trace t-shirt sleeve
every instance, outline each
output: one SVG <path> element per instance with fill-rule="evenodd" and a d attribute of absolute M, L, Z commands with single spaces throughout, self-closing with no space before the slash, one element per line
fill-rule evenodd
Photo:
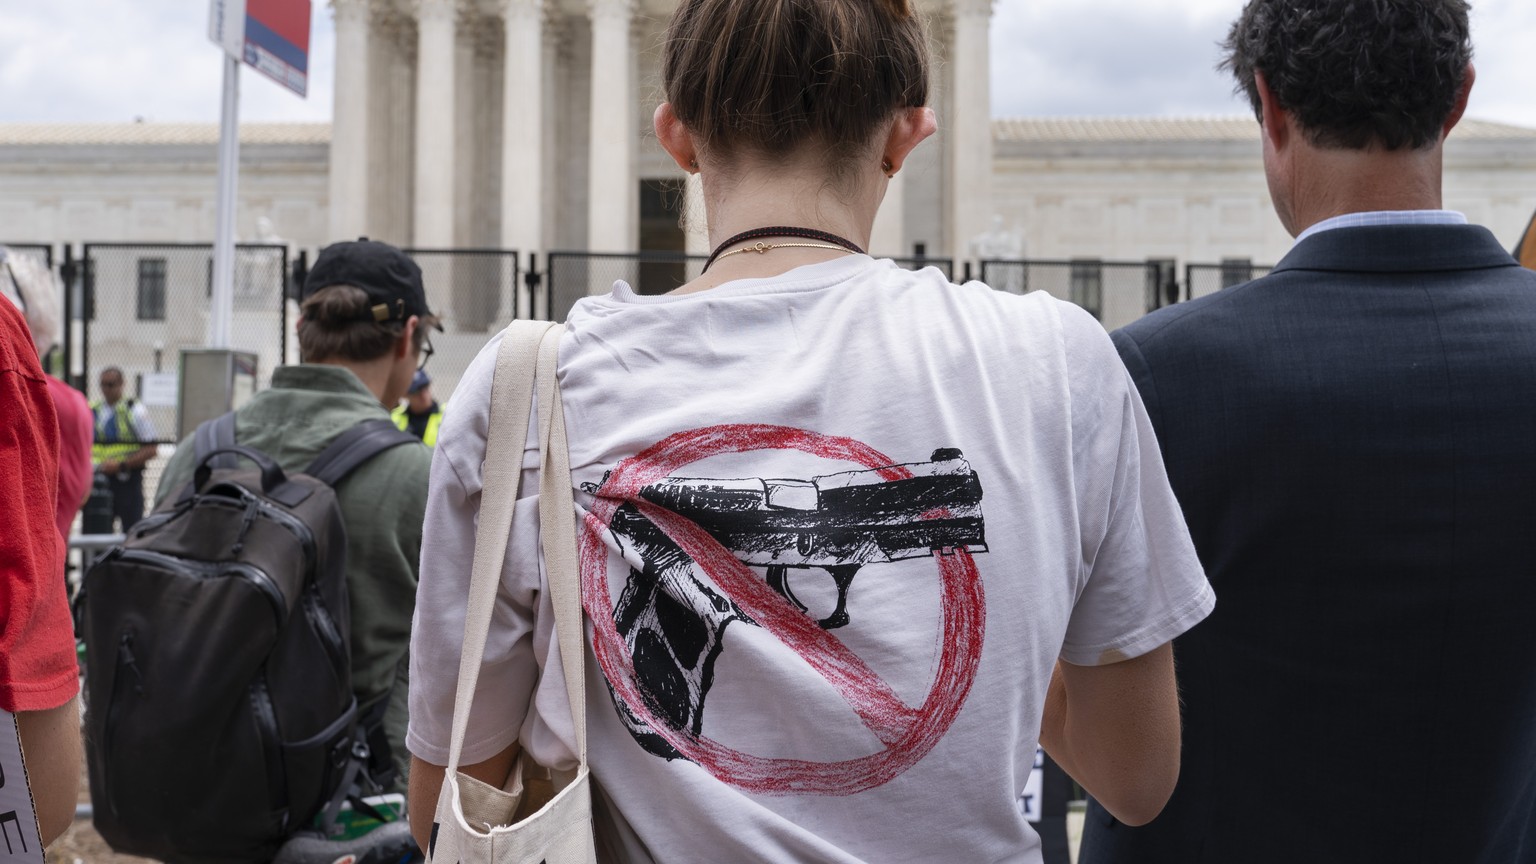
<path fill-rule="evenodd" d="M 1208 616 L 1216 600 L 1199 561 L 1178 504 L 1169 485 L 1153 427 L 1139 395 L 1105 331 L 1095 320 L 1074 307 L 1063 311 L 1063 329 L 1072 404 L 1073 468 L 1082 550 L 1078 592 L 1060 657 L 1077 665 L 1101 665 L 1137 657 L 1168 642 Z"/>
<path fill-rule="evenodd" d="M 25 344 L 25 352 L 32 353 L 31 343 L 12 340 L 12 332 L 3 332 L 0 339 L 15 342 L 11 345 L 0 344 L 0 647 L 0 709 L 11 712 L 50 710 L 64 704 L 78 692 L 78 673 L 62 563 L 63 541 L 56 528 L 55 511 L 58 477 L 58 429 L 51 398 L 40 368 L 23 369 L 6 362 L 16 357 L 15 344 Z"/>
<path fill-rule="evenodd" d="M 421 546 L 421 565 L 410 651 L 410 720 L 405 744 L 411 753 L 429 763 L 443 765 L 448 761 L 456 688 L 481 497 L 481 464 L 486 456 L 491 380 L 500 339 L 496 337 L 483 349 L 457 386 L 434 450 Z M 538 440 L 498 440 L 494 445 L 519 447 L 523 453 L 523 478 L 460 763 L 471 764 L 491 757 L 519 738 L 539 677 L 539 667 L 549 645 L 535 643 L 535 623 L 542 600 L 540 564 L 538 549 Z"/>
<path fill-rule="evenodd" d="M 135 401 L 130 414 L 135 436 L 140 443 L 152 443 L 158 440 L 158 436 L 147 408 L 142 402 Z"/>

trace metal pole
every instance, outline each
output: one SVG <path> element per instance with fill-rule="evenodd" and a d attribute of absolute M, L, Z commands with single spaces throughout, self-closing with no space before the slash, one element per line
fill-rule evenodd
<path fill-rule="evenodd" d="M 233 287 L 235 215 L 238 198 L 238 175 L 239 161 L 238 116 L 240 59 L 225 52 L 224 60 L 223 87 L 218 172 L 216 237 L 213 253 L 213 288 L 208 333 L 208 346 L 214 348 L 230 348 Z"/>

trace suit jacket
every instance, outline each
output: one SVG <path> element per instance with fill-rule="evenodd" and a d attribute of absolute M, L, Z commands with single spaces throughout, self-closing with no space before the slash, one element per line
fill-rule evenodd
<path fill-rule="evenodd" d="M 1536 319 L 1536 273 L 1520 268 L 1487 230 L 1474 226 L 1382 226 L 1330 230 L 1301 241 L 1267 277 L 1149 315 L 1112 335 L 1151 413 L 1172 483 L 1219 601 L 1213 614 L 1174 643 L 1185 710 L 1182 774 L 1164 814 L 1143 829 L 1119 825 L 1095 804 L 1089 809 L 1081 861 L 1258 864 L 1262 862 L 1409 862 L 1471 864 L 1536 860 Z"/>

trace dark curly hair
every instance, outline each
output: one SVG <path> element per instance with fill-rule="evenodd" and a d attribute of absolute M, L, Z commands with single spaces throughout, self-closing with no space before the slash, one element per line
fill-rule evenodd
<path fill-rule="evenodd" d="M 1469 4 L 1464 0 L 1250 0 L 1222 45 L 1227 55 L 1218 68 L 1230 70 L 1238 81 L 1237 92 L 1247 94 L 1256 114 L 1262 113 L 1254 73 L 1261 70 L 1279 105 L 1294 115 L 1310 141 L 1318 147 L 1362 149 L 1375 145 L 1390 150 L 1425 148 L 1436 142 L 1458 99 L 1472 55 L 1469 33 Z"/>

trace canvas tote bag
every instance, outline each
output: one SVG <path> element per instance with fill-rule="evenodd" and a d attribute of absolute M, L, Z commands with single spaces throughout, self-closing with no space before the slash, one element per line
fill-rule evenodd
<path fill-rule="evenodd" d="M 595 864 L 585 717 L 584 678 L 585 642 L 577 565 L 573 499 L 563 413 L 555 382 L 558 342 L 564 326 L 547 322 L 515 321 L 506 329 L 494 370 L 481 503 L 446 775 L 436 810 L 429 861 L 450 864 Z M 508 541 L 518 490 L 535 380 L 537 387 L 541 459 L 540 530 L 561 658 L 578 748 L 579 766 L 573 773 L 554 772 L 551 799 L 536 808 L 527 799 L 528 779 L 548 774 L 521 754 L 505 791 L 458 773 L 462 747 Z"/>

